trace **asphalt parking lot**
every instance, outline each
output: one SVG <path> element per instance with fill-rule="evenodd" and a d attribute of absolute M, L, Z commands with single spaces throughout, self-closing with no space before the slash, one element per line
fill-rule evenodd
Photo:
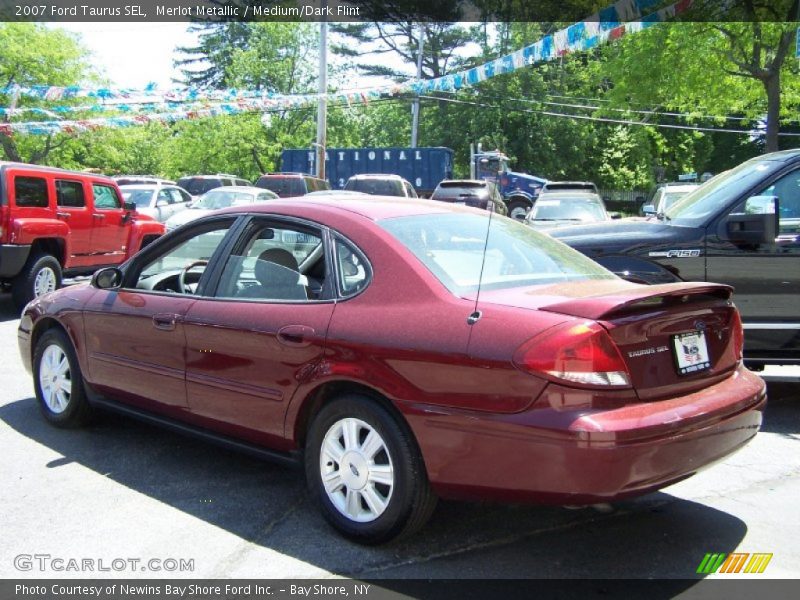
<path fill-rule="evenodd" d="M 306 499 L 301 471 L 263 462 L 128 419 L 108 415 L 87 430 L 57 430 L 47 425 L 37 412 L 31 380 L 20 364 L 16 341 L 17 316 L 7 295 L 0 296 L 0 342 L 4 355 L 0 368 L 3 391 L 0 397 L 0 485 L 4 535 L 0 537 L 0 577 L 164 577 L 321 578 L 343 576 L 362 578 L 692 578 L 706 552 L 766 552 L 774 555 L 762 577 L 800 577 L 800 521 L 797 517 L 797 502 L 800 497 L 800 383 L 770 383 L 770 400 L 761 434 L 741 452 L 693 478 L 649 496 L 616 504 L 606 510 L 442 502 L 426 529 L 412 539 L 378 548 L 361 547 L 336 536 Z M 49 567 L 20 571 L 18 556 L 36 554 L 77 560 L 149 559 L 193 561 L 193 570 L 164 573 L 129 568 L 107 572 L 62 572 Z"/>

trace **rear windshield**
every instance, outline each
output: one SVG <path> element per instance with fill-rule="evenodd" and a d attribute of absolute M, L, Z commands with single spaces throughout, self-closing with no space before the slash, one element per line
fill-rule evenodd
<path fill-rule="evenodd" d="M 153 189 L 129 189 L 121 188 L 122 195 L 124 200 L 134 202 L 138 208 L 149 208 L 153 193 Z"/>
<path fill-rule="evenodd" d="M 441 185 L 432 194 L 431 199 L 437 200 L 444 199 L 473 198 L 486 198 L 489 194 L 487 188 L 483 186 L 461 186 Z"/>
<path fill-rule="evenodd" d="M 592 183 L 573 183 L 566 182 L 562 183 L 549 183 L 545 184 L 544 189 L 547 191 L 581 190 L 596 191 L 596 186 Z"/>
<path fill-rule="evenodd" d="M 262 188 L 270 190 L 280 197 L 284 197 L 301 196 L 306 194 L 306 189 L 302 177 L 262 177 L 257 181 L 256 186 Z"/>
<path fill-rule="evenodd" d="M 215 188 L 222 186 L 222 182 L 220 179 L 198 178 L 188 177 L 179 179 L 177 183 L 178 186 L 183 188 L 193 196 L 201 195 Z"/>
<path fill-rule="evenodd" d="M 480 283 L 482 289 L 505 289 L 567 281 L 616 279 L 614 274 L 567 246 L 514 220 L 503 218 L 491 218 L 487 216 L 468 214 L 441 214 L 392 218 L 379 221 L 381 226 L 411 251 L 451 292 L 458 296 L 467 296 L 477 292 Z M 481 271 L 485 247 L 486 255 L 482 276 Z M 487 225 L 491 224 L 487 241 Z"/>
<path fill-rule="evenodd" d="M 404 196 L 404 194 L 401 181 L 397 180 L 367 179 L 350 179 L 346 184 L 344 189 L 358 191 L 374 195 Z"/>
<path fill-rule="evenodd" d="M 604 220 L 606 215 L 603 208 L 599 203 L 577 198 L 545 199 L 540 198 L 533 206 L 530 216 L 530 220 L 539 221 L 566 220 L 579 222 Z"/>

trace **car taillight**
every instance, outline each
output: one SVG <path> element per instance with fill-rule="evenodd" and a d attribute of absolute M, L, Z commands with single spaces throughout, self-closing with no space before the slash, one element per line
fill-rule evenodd
<path fill-rule="evenodd" d="M 738 310 L 734 310 L 731 322 L 732 334 L 734 345 L 734 350 L 737 360 L 743 360 L 744 333 L 741 318 Z"/>
<path fill-rule="evenodd" d="M 619 350 L 606 330 L 595 321 L 584 321 L 579 323 L 571 322 L 556 326 L 531 339 L 518 349 L 513 359 L 518 368 L 562 382 L 568 382 L 586 387 L 614 387 L 619 388 L 631 386 L 629 373 Z"/>

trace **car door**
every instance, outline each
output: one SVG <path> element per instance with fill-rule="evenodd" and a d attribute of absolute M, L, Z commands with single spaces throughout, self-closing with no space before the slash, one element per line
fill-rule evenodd
<path fill-rule="evenodd" d="M 93 251 L 92 240 L 93 220 L 86 201 L 88 194 L 84 182 L 77 179 L 58 178 L 54 180 L 57 206 L 56 213 L 57 218 L 66 222 L 70 228 L 69 242 L 70 266 L 78 266 L 92 264 L 93 259 L 91 255 Z"/>
<path fill-rule="evenodd" d="M 100 183 L 92 183 L 92 190 L 93 206 L 92 215 L 93 223 L 91 241 L 94 253 L 106 255 L 107 260 L 103 261 L 107 264 L 121 263 L 125 256 L 131 221 L 125 218 L 125 212 L 122 207 L 122 200 L 113 186 Z"/>
<path fill-rule="evenodd" d="M 295 390 L 309 376 L 322 356 L 329 323 L 334 307 L 331 278 L 326 275 L 330 270 L 324 233 L 320 228 L 287 219 L 254 218 L 221 269 L 214 295 L 197 298 L 185 316 L 188 401 L 191 411 L 210 427 L 225 433 L 233 433 L 254 442 L 279 447 L 283 438 L 284 414 Z"/>
<path fill-rule="evenodd" d="M 159 240 L 138 256 L 126 267 L 121 288 L 114 290 L 98 290 L 84 309 L 84 325 L 86 333 L 87 378 L 101 393 L 148 409 L 162 412 L 183 411 L 187 406 L 185 378 L 185 361 L 186 341 L 183 319 L 203 288 L 206 267 L 213 263 L 213 255 L 224 243 L 236 217 L 227 216 L 203 220 L 175 236 Z M 180 283 L 182 274 L 184 285 L 182 290 Z"/>
<path fill-rule="evenodd" d="M 730 212 L 709 228 L 707 259 L 707 280 L 732 284 L 735 289 L 734 301 L 742 314 L 747 339 L 746 348 L 748 356 L 756 356 L 760 350 L 775 352 L 787 356 L 800 357 L 800 235 L 800 167 L 777 176 L 736 204 Z M 751 212 L 760 202 L 751 202 L 755 196 L 761 199 L 778 198 L 778 235 L 773 243 L 752 245 L 732 243 L 727 235 L 726 218 L 729 214 Z M 775 205 L 770 201 L 770 211 Z"/>

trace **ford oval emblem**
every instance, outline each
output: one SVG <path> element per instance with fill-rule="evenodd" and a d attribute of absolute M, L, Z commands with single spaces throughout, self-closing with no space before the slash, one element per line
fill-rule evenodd
<path fill-rule="evenodd" d="M 701 331 L 705 331 L 706 327 L 707 327 L 705 322 L 700 320 L 696 321 L 695 320 L 694 327 L 695 329 Z"/>

